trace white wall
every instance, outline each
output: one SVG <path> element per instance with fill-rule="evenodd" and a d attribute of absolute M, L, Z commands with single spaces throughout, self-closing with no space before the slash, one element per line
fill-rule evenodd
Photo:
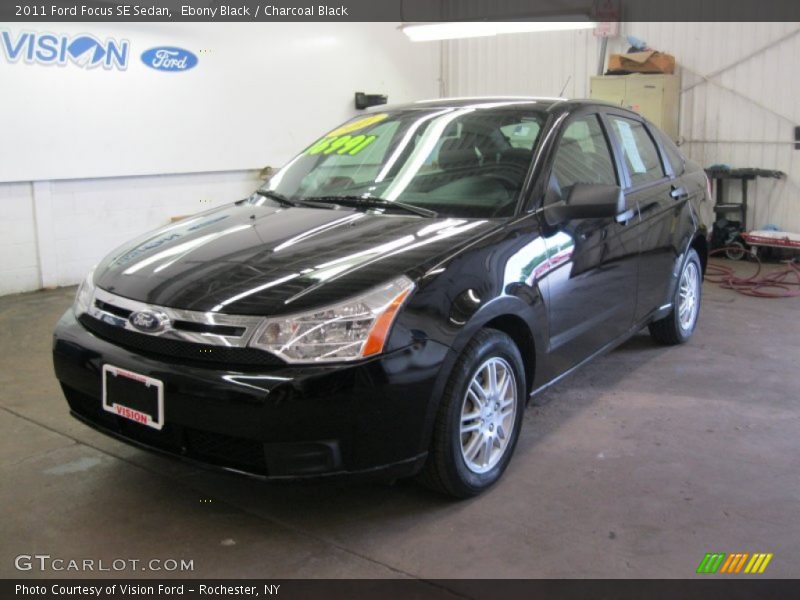
<path fill-rule="evenodd" d="M 257 171 L 232 172 L 37 182 L 0 184 L 0 295 L 53 286 L 71 285 L 80 281 L 91 266 L 107 253 L 125 241 L 169 222 L 171 217 L 186 215 L 239 199 L 252 192 L 258 184 Z"/>
<path fill-rule="evenodd" d="M 150 24 L 31 24 L 18 29 L 58 32 L 89 32 L 102 39 L 108 36 L 130 40 L 132 53 L 127 71 L 84 70 L 76 65 L 52 66 L 8 62 L 0 49 L 0 130 L 4 135 L 0 153 L 0 295 L 80 282 L 88 269 L 110 250 L 129 239 L 169 222 L 170 218 L 240 199 L 258 185 L 257 170 L 266 165 L 280 166 L 309 143 L 355 113 L 353 92 L 387 93 L 392 103 L 439 96 L 439 46 L 411 44 L 393 23 Z M 138 61 L 142 51 L 157 44 L 188 48 L 201 58 L 197 67 L 184 73 L 151 72 Z"/>
<path fill-rule="evenodd" d="M 353 96 L 356 91 L 388 94 L 391 102 L 402 102 L 437 93 L 438 48 L 410 43 L 395 23 L 198 23 L 186 24 L 164 23 L 34 24 L 0 25 L 0 33 L 8 31 L 13 45 L 25 39 L 25 32 L 68 34 L 71 39 L 84 34 L 129 45 L 127 68 L 83 68 L 68 61 L 66 65 L 27 63 L 21 58 L 11 63 L 0 45 L 0 130 L 11 143 L 0 162 L 0 181 L 27 181 L 254 169 L 283 161 L 324 132 L 353 114 Z M 199 59 L 198 65 L 184 72 L 162 72 L 146 66 L 140 58 L 143 51 L 156 46 L 176 46 L 193 52 Z"/>
<path fill-rule="evenodd" d="M 32 185 L 28 183 L 17 183 L 15 184 L 0 184 L 0 295 L 19 291 L 37 289 L 41 282 L 39 270 L 35 222 L 32 195 Z"/>
<path fill-rule="evenodd" d="M 751 196 L 749 228 L 771 223 L 790 231 L 800 231 L 800 150 L 793 150 L 793 127 L 800 123 L 800 81 L 796 76 L 800 55 L 799 23 L 656 23 L 623 23 L 622 31 L 646 40 L 652 47 L 672 53 L 681 67 L 684 87 L 703 82 L 682 95 L 681 135 L 685 152 L 704 166 L 721 162 L 736 167 L 758 167 L 781 170 L 789 175 L 785 180 L 759 179 Z M 588 78 L 597 72 L 599 42 L 590 31 L 520 34 L 446 42 L 445 47 L 446 95 L 516 94 L 556 96 L 570 76 L 564 95 L 568 97 L 588 97 Z M 609 53 L 627 50 L 627 43 L 621 38 L 609 43 Z M 707 82 L 694 73 L 708 75 L 735 63 L 741 63 Z M 754 55 L 758 50 L 780 40 L 777 45 Z M 732 191 L 731 200 L 738 201 L 738 188 Z"/>
<path fill-rule="evenodd" d="M 445 95 L 452 96 L 496 95 L 515 95 L 558 96 L 563 92 L 564 97 L 581 98 L 589 95 L 588 74 L 595 74 L 598 60 L 598 42 L 591 31 L 580 30 L 567 32 L 544 32 L 525 34 L 510 34 L 498 36 L 447 41 L 444 45 L 444 65 Z"/>

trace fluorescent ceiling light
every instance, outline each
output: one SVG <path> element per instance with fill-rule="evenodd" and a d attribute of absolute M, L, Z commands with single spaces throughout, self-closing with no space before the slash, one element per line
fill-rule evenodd
<path fill-rule="evenodd" d="M 597 23 L 590 21 L 568 21 L 564 22 L 548 21 L 522 21 L 504 22 L 473 21 L 469 22 L 447 22 L 414 24 L 404 25 L 400 27 L 412 42 L 494 36 L 499 34 L 590 29 L 595 27 Z"/>

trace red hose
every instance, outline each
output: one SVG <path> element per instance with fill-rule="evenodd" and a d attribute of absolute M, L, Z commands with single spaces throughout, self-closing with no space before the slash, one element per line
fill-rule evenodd
<path fill-rule="evenodd" d="M 767 298 L 784 298 L 800 296 L 800 267 L 796 261 L 787 262 L 787 268 L 769 273 L 759 277 L 763 265 L 756 255 L 751 255 L 757 263 L 756 271 L 748 277 L 738 277 L 732 268 L 722 264 L 709 262 L 707 266 L 705 278 L 712 283 L 718 283 L 722 288 L 730 289 L 747 296 Z M 709 257 L 727 250 L 742 251 L 741 247 L 734 246 L 715 249 L 709 253 Z"/>

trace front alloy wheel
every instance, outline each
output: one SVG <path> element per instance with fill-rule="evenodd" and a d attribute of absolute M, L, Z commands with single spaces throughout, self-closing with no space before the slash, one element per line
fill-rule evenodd
<path fill-rule="evenodd" d="M 513 371 L 507 361 L 500 357 L 491 357 L 480 366 L 468 386 L 463 400 L 461 414 L 461 455 L 468 469 L 476 474 L 484 473 L 492 469 L 502 458 L 508 447 L 516 417 L 518 401 L 516 380 Z"/>
<path fill-rule="evenodd" d="M 523 362 L 517 347 L 509 336 L 497 330 L 486 329 L 478 332 L 465 348 L 454 365 L 444 392 L 438 411 L 428 458 L 419 479 L 428 487 L 458 498 L 465 498 L 477 495 L 495 483 L 501 476 L 510 461 L 521 427 L 525 393 L 525 374 Z"/>

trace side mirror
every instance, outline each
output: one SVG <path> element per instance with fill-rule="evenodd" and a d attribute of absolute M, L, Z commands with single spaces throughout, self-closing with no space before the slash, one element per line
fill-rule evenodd
<path fill-rule="evenodd" d="M 620 187 L 616 185 L 577 183 L 570 187 L 565 198 L 546 207 L 546 211 L 549 223 L 558 223 L 574 219 L 595 218 L 611 218 L 616 217 L 626 211 L 626 204 L 624 195 Z"/>

